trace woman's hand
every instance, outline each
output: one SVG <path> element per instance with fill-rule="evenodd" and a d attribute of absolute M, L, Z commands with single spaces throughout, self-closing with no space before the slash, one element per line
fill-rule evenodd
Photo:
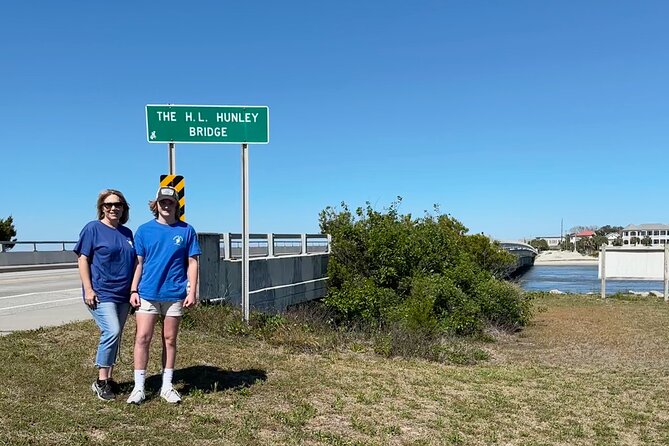
<path fill-rule="evenodd" d="M 99 301 L 95 292 L 91 290 L 92 291 L 86 291 L 84 299 L 85 303 L 89 308 L 94 309 Z"/>

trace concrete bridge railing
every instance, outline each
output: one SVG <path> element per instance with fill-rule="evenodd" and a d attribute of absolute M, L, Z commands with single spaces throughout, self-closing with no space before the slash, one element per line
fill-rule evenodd
<path fill-rule="evenodd" d="M 249 238 L 250 252 L 250 308 L 267 312 L 279 312 L 292 305 L 323 297 L 326 292 L 327 270 L 330 241 L 328 235 L 318 234 L 251 234 Z M 226 301 L 241 306 L 241 234 L 230 233 L 220 234 L 200 233 L 199 238 L 201 246 L 199 292 L 201 301 Z M 72 251 L 76 241 L 18 241 L 14 242 L 0 242 L 0 271 L 76 267 L 76 256 Z"/>
<path fill-rule="evenodd" d="M 0 267 L 27 266 L 42 265 L 46 267 L 50 265 L 61 265 L 76 266 L 77 258 L 76 254 L 72 251 L 77 241 L 18 241 L 12 242 L 0 241 Z"/>
<path fill-rule="evenodd" d="M 249 263 L 249 307 L 253 310 L 274 313 L 284 311 L 290 306 L 323 297 L 327 290 L 327 265 L 329 257 L 329 241 L 327 236 L 319 234 L 275 235 L 254 235 L 250 237 L 250 246 L 251 256 Z M 241 245 L 238 253 L 233 243 L 235 237 L 228 234 L 198 233 L 202 254 L 200 258 L 200 276 L 199 291 L 200 299 L 206 301 L 224 301 L 241 306 Z M 276 244 L 281 239 L 292 239 L 294 243 Z M 237 238 L 241 244 L 241 236 Z"/>
<path fill-rule="evenodd" d="M 75 266 L 77 259 L 72 250 L 76 244 L 76 241 L 0 241 L 0 267 L 40 265 L 69 264 Z M 294 255 L 320 253 L 329 253 L 329 236 L 322 234 L 284 234 L 270 233 L 268 234 L 250 234 L 249 238 L 250 252 L 250 257 L 272 257 L 284 255 Z M 227 260 L 241 258 L 242 242 L 242 235 L 235 233 L 222 233 L 220 237 L 220 244 L 221 256 Z"/>

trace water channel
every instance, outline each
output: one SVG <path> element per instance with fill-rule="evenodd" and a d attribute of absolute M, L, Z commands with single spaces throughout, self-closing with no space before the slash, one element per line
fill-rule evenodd
<path fill-rule="evenodd" d="M 543 291 L 558 290 L 565 293 L 577 293 L 581 294 L 590 293 L 600 294 L 601 288 L 601 282 L 598 278 L 598 265 L 559 266 L 543 265 L 535 265 L 524 274 L 516 280 L 523 289 L 529 291 Z M 620 280 L 606 279 L 606 295 L 632 291 L 636 292 L 653 291 L 663 292 L 664 286 L 662 281 Z"/>

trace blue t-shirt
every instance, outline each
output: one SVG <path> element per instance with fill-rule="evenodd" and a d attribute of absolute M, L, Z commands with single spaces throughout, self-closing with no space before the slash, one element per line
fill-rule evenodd
<path fill-rule="evenodd" d="M 117 228 L 110 227 L 98 220 L 87 223 L 80 233 L 78 241 L 73 250 L 78 255 L 85 255 L 89 262 L 92 286 L 100 302 L 113 302 L 122 303 L 129 302 L 129 297 L 136 259 L 136 255 L 132 231 L 126 227 L 121 225 Z"/>
<path fill-rule="evenodd" d="M 186 298 L 188 280 L 187 273 L 188 259 L 201 254 L 196 232 L 193 227 L 184 222 L 178 221 L 171 225 L 160 224 L 157 220 L 152 220 L 138 227 L 135 237 L 137 255 L 143 257 L 142 273 L 138 288 L 141 298 L 149 300 L 166 301 L 174 301 Z"/>

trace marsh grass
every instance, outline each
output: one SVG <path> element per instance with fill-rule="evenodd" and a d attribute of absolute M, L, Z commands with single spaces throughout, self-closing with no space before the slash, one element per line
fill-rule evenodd
<path fill-rule="evenodd" d="M 669 443 L 669 305 L 656 298 L 601 300 L 593 296 L 541 296 L 534 300 L 540 310 L 527 328 L 514 334 L 492 329 L 485 338 L 440 340 L 441 353 L 430 360 L 381 348 L 385 345 L 407 346 L 422 341 L 418 337 L 392 344 L 365 331 L 337 328 L 327 318 L 298 315 L 256 317 L 249 326 L 240 322 L 237 312 L 225 307 L 200 307 L 190 312 L 180 336 L 175 386 L 183 394 L 183 404 L 169 407 L 158 396 L 159 344 L 154 341 L 148 373 L 146 403 L 137 407 L 124 404 L 132 384 L 132 344 L 133 321 L 129 321 L 116 374 L 122 393 L 116 402 L 104 403 L 96 399 L 88 387 L 96 373 L 91 362 L 97 339 L 97 329 L 91 321 L 0 337 L 0 444 L 15 445 L 194 445 L 503 445 L 648 445 Z"/>

